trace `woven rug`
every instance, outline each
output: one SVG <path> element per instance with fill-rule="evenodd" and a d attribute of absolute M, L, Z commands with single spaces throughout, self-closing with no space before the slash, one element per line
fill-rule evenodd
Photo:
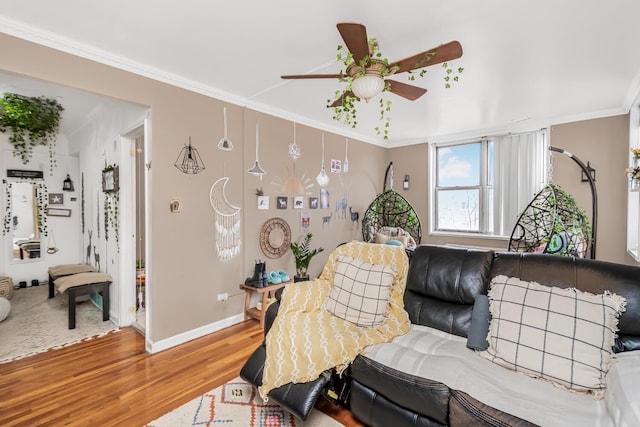
<path fill-rule="evenodd" d="M 102 322 L 102 311 L 89 301 L 78 302 L 76 306 L 76 329 L 68 330 L 68 296 L 64 294 L 48 299 L 48 285 L 27 288 L 15 289 L 11 301 L 11 310 L 9 315 L 4 321 L 0 322 L 0 363 L 4 363 L 50 350 L 63 347 L 119 330 L 111 321 Z"/>
<path fill-rule="evenodd" d="M 197 398 L 153 421 L 143 427 L 161 427 L 214 426 L 218 425 L 244 427 L 326 427 L 343 426 L 340 423 L 314 408 L 305 423 L 300 421 L 276 405 L 263 403 L 255 388 L 240 378 L 237 378 Z"/>

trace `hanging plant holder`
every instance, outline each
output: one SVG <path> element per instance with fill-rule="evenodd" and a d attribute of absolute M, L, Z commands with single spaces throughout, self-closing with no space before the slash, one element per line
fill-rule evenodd
<path fill-rule="evenodd" d="M 12 93 L 5 93 L 0 100 L 0 132 L 6 133 L 10 132 L 9 141 L 14 146 L 13 155 L 21 158 L 23 164 L 27 164 L 33 155 L 33 148 L 39 145 L 49 146 L 50 162 L 51 173 L 56 165 L 55 154 L 55 147 L 63 108 L 55 99 L 43 97 L 29 97 Z"/>

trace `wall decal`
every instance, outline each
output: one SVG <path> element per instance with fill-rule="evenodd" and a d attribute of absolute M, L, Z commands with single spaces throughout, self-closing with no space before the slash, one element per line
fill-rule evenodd
<path fill-rule="evenodd" d="M 260 210 L 268 210 L 269 208 L 269 196 L 258 196 L 257 207 Z"/>
<path fill-rule="evenodd" d="M 323 229 L 325 224 L 329 225 L 331 221 L 333 213 L 330 213 L 330 215 L 322 217 L 322 225 Z"/>
<path fill-rule="evenodd" d="M 304 197 L 300 196 L 296 196 L 295 198 L 294 196 L 294 209 L 302 209 L 304 204 Z"/>
<path fill-rule="evenodd" d="M 341 199 L 339 199 L 336 203 L 335 211 L 337 220 L 338 219 L 346 219 L 347 201 L 347 195 L 348 194 L 344 193 Z"/>
<path fill-rule="evenodd" d="M 318 207 L 319 202 L 317 197 L 310 197 L 309 200 L 309 208 L 312 209 L 317 209 Z"/>

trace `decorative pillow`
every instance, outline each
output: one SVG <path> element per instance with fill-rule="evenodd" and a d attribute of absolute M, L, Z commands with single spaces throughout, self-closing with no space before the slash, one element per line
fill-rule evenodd
<path fill-rule="evenodd" d="M 404 246 L 408 245 L 407 244 L 407 240 L 406 236 L 396 235 L 397 236 L 390 235 L 384 234 L 386 233 L 377 232 L 374 239 L 374 243 L 383 244 L 384 244 L 392 240 L 394 240 L 399 242 Z"/>
<path fill-rule="evenodd" d="M 395 269 L 390 266 L 369 264 L 357 259 L 352 258 L 341 254 L 337 259 L 334 277 L 334 283 L 323 304 L 324 309 L 343 319 L 364 327 L 378 326 L 384 322 L 389 306 L 390 290 L 396 275 Z"/>
<path fill-rule="evenodd" d="M 606 375 L 612 363 L 612 348 L 616 335 L 619 315 L 625 310 L 626 299 L 608 292 L 596 296 L 573 288 L 567 289 L 546 286 L 501 275 L 493 278 L 489 292 L 491 319 L 488 338 L 489 348 L 480 355 L 504 367 L 525 373 L 531 376 L 547 380 L 563 388 L 578 392 L 588 392 L 598 399 L 603 398 L 606 385 Z"/>
<path fill-rule="evenodd" d="M 490 313 L 490 305 L 488 297 L 485 295 L 477 295 L 475 299 L 471 317 L 471 323 L 469 328 L 466 346 L 471 349 L 476 350 L 486 350 L 489 346 L 487 339 L 490 323 L 491 314 Z"/>

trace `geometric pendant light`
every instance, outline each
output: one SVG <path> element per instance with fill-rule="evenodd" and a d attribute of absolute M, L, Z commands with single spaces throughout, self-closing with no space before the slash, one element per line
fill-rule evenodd
<path fill-rule="evenodd" d="M 191 144 L 191 137 L 189 137 L 189 142 L 188 146 L 185 145 L 181 150 L 174 164 L 174 166 L 184 173 L 187 174 L 196 174 L 203 171 L 206 168 L 196 148 L 193 148 Z"/>

